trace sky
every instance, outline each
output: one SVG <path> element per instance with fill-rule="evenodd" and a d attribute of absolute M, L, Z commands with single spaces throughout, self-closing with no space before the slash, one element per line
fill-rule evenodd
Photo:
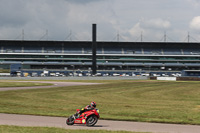
<path fill-rule="evenodd" d="M 170 42 L 200 42 L 200 0 L 0 0 L 0 40 L 45 40 L 68 41 L 92 41 L 92 24 L 97 24 L 97 41 L 116 41 L 139 42 L 141 41 L 146 42 L 161 42 L 165 41 Z"/>

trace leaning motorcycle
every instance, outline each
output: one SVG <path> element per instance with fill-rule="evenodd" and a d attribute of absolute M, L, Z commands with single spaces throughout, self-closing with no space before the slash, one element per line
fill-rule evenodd
<path fill-rule="evenodd" d="M 66 121 L 67 126 L 68 125 L 79 124 L 86 124 L 88 126 L 94 126 L 97 122 L 100 117 L 99 113 L 99 109 L 92 109 L 94 110 L 90 110 L 83 113 L 79 116 L 77 117 L 74 115 L 70 116 Z M 78 109 L 75 111 L 79 112 L 80 110 Z"/>

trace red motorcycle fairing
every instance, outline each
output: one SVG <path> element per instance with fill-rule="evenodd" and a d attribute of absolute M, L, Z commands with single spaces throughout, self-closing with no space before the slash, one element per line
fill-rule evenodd
<path fill-rule="evenodd" d="M 97 109 L 92 109 L 94 110 L 90 110 L 83 113 L 82 113 L 77 119 L 75 115 L 69 116 L 71 117 L 67 118 L 66 123 L 67 125 L 80 124 L 86 124 L 88 126 L 94 126 L 97 122 L 100 117 L 99 112 L 99 110 Z M 77 109 L 77 113 L 78 112 L 81 110 Z"/>
<path fill-rule="evenodd" d="M 87 118 L 88 117 L 92 115 L 95 115 L 99 120 L 100 117 L 98 111 L 98 109 L 92 109 L 94 110 L 90 110 L 83 113 L 78 117 L 80 118 L 75 119 L 74 124 L 86 124 Z M 79 109 L 76 110 L 79 111 Z"/>
<path fill-rule="evenodd" d="M 84 118 L 77 118 L 74 122 L 74 124 L 86 124 L 86 119 Z"/>

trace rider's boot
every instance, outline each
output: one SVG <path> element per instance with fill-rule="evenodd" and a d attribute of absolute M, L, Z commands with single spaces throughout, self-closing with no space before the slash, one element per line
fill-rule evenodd
<path fill-rule="evenodd" d="M 79 117 L 79 113 L 77 113 L 75 114 L 74 115 L 76 119 Z"/>

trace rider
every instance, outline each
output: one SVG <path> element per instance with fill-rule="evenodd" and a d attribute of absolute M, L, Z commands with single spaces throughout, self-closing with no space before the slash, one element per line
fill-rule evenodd
<path fill-rule="evenodd" d="M 93 102 L 90 103 L 92 104 L 85 106 L 87 107 L 83 108 L 74 115 L 77 117 L 83 113 L 87 111 L 92 110 L 96 108 L 96 104 L 93 100 Z"/>

